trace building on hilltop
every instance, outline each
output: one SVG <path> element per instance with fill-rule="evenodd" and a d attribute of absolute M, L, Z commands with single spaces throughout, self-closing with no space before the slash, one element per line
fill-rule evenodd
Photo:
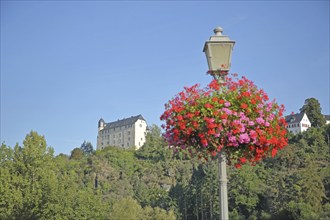
<path fill-rule="evenodd" d="M 288 131 L 294 134 L 300 133 L 306 131 L 310 126 L 311 128 L 311 123 L 305 113 L 301 112 L 302 113 L 292 114 L 284 117 L 287 123 L 287 127 Z"/>
<path fill-rule="evenodd" d="M 145 143 L 147 130 L 148 128 L 146 120 L 140 115 L 137 116 L 132 116 L 132 117 L 107 123 L 101 118 L 98 123 L 97 149 L 102 149 L 108 146 L 116 146 L 126 148 L 133 146 L 138 149 Z"/>

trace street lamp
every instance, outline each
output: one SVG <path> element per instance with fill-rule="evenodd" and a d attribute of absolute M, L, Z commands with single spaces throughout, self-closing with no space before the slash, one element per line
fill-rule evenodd
<path fill-rule="evenodd" d="M 231 66 L 231 55 L 235 41 L 230 40 L 228 36 L 222 35 L 223 29 L 219 27 L 214 29 L 215 35 L 210 37 L 209 41 L 206 41 L 204 47 L 203 52 L 205 52 L 209 68 L 208 74 L 209 72 L 219 83 L 225 80 L 225 76 L 227 75 L 229 70 Z M 225 154 L 222 149 L 218 156 L 218 161 L 219 183 L 219 194 L 220 216 L 221 220 L 228 220 L 228 198 L 227 185 L 226 160 Z"/>
<path fill-rule="evenodd" d="M 205 52 L 209 68 L 209 73 L 214 76 L 219 76 L 219 75 L 228 73 L 229 70 L 231 66 L 231 55 L 235 41 L 231 40 L 230 40 L 228 36 L 222 35 L 223 29 L 220 27 L 216 27 L 214 30 L 215 35 L 210 37 L 209 41 L 206 41 L 204 47 L 203 52 Z"/>

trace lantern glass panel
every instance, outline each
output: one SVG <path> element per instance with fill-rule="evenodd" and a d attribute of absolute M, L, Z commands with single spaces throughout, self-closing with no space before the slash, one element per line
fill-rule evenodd
<path fill-rule="evenodd" d="M 208 61 L 209 69 L 213 71 L 220 70 L 229 70 L 231 65 L 230 61 L 231 59 L 231 54 L 233 46 L 233 44 L 231 43 L 219 42 L 208 42 L 206 53 L 207 59 Z"/>

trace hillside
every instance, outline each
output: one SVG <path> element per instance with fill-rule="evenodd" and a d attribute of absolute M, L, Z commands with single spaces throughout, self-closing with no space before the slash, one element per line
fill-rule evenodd
<path fill-rule="evenodd" d="M 55 157 L 52 148 L 48 147 L 45 138 L 34 132 L 29 133 L 21 146 L 9 147 L 2 143 L 0 151 L 0 219 L 140 219 L 215 219 L 219 216 L 218 205 L 217 161 L 202 163 L 193 158 L 186 158 L 184 154 L 173 156 L 163 140 L 160 129 L 153 125 L 144 146 L 137 151 L 109 146 L 105 149 L 93 152 L 73 152 L 70 156 L 61 154 Z M 289 145 L 274 158 L 270 158 L 254 166 L 244 165 L 240 170 L 229 166 L 228 176 L 230 219 L 330 219 L 330 186 L 329 145 L 330 125 L 319 128 L 310 128 L 307 132 L 289 137 Z"/>

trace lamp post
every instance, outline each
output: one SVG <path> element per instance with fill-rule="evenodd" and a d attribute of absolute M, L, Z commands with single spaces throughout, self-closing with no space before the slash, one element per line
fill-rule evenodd
<path fill-rule="evenodd" d="M 209 72 L 219 83 L 224 81 L 225 77 L 228 73 L 231 66 L 231 55 L 235 41 L 230 40 L 228 36 L 222 35 L 223 29 L 219 27 L 214 29 L 215 35 L 210 37 L 209 41 L 206 41 L 204 47 L 203 52 L 205 52 L 209 68 Z M 226 160 L 225 154 L 223 150 L 218 154 L 219 190 L 220 220 L 228 220 L 228 198 L 227 185 Z"/>

